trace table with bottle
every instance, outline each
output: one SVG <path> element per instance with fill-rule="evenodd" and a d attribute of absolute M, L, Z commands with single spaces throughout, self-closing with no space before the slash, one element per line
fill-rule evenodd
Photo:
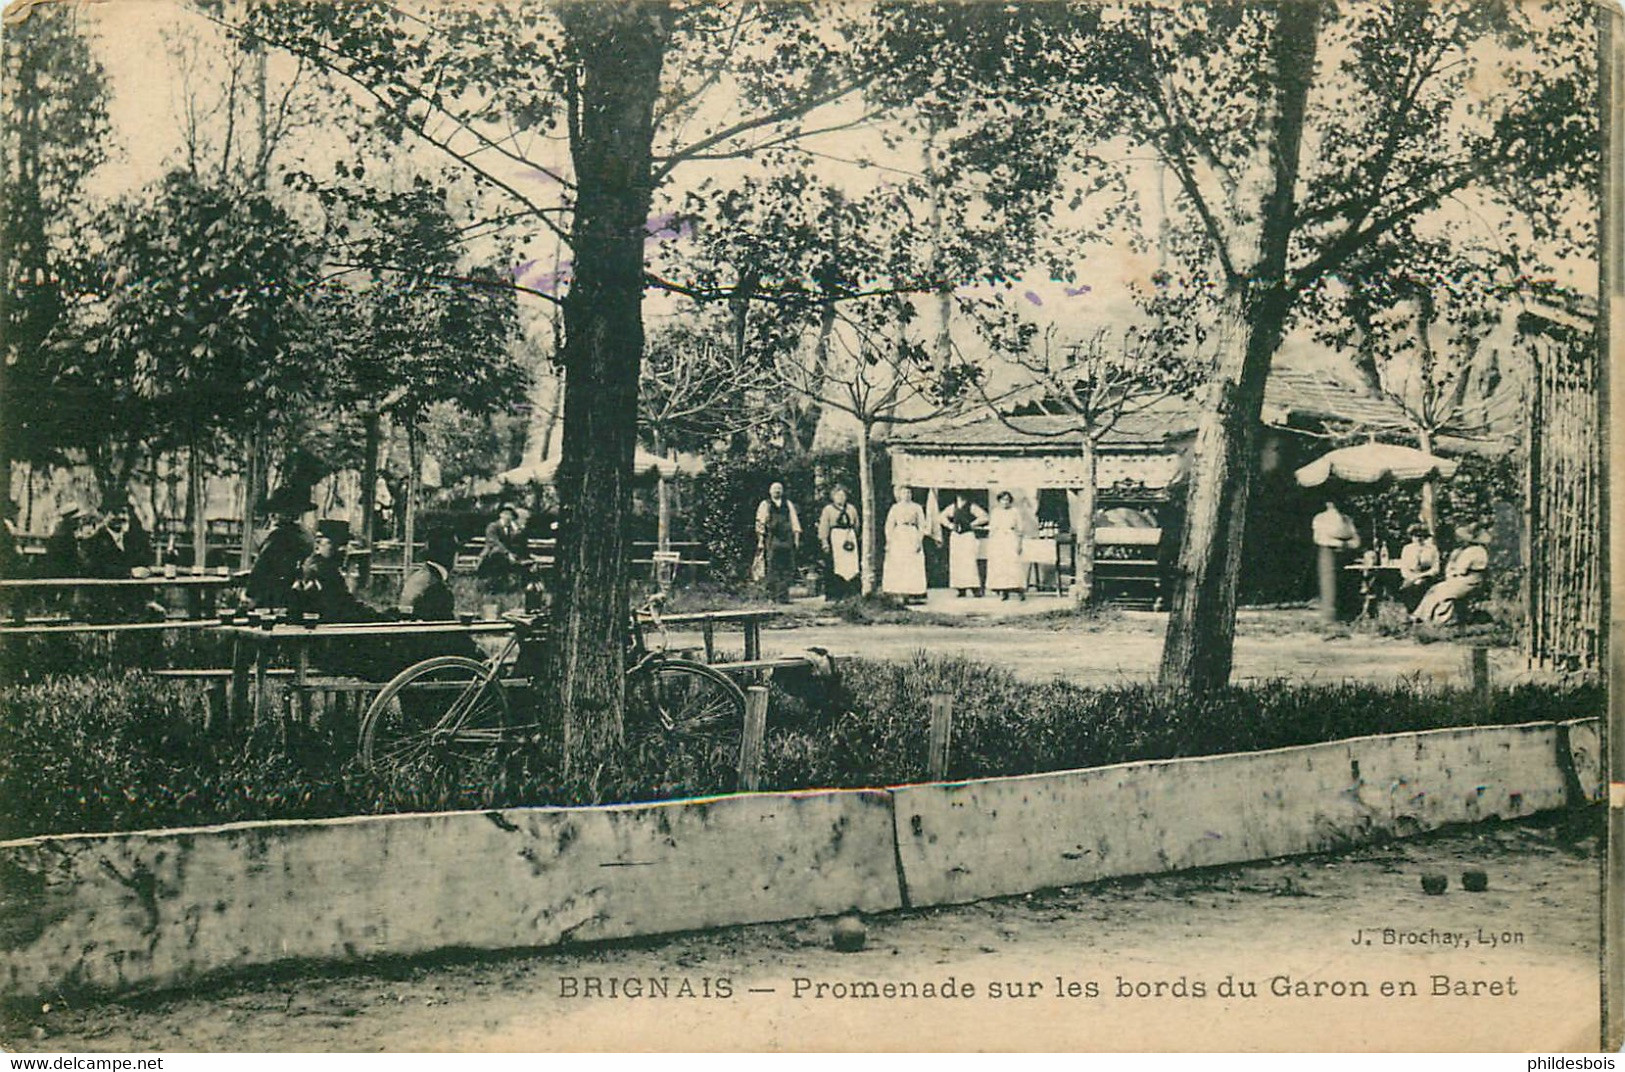
<path fill-rule="evenodd" d="M 1373 616 L 1379 602 L 1394 595 L 1398 591 L 1401 574 L 1401 566 L 1397 557 L 1391 557 L 1386 546 L 1380 544 L 1376 550 L 1369 550 L 1344 567 L 1345 571 L 1357 572 L 1360 577 L 1361 606 L 1358 617 L 1364 618 Z"/>

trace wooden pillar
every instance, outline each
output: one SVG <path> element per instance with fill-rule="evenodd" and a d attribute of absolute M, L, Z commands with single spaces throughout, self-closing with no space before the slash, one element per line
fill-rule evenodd
<path fill-rule="evenodd" d="M 756 791 L 759 787 L 770 689 L 761 685 L 752 685 L 746 691 L 746 712 L 740 750 L 738 773 L 738 788 L 742 791 Z"/>
<path fill-rule="evenodd" d="M 933 694 L 928 699 L 930 716 L 927 769 L 927 778 L 931 781 L 942 781 L 947 778 L 948 762 L 951 743 L 952 721 L 952 697 L 945 694 Z"/>

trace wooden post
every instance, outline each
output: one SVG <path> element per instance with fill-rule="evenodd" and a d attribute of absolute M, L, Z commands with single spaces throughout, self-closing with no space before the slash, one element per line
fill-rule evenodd
<path fill-rule="evenodd" d="M 252 655 L 251 644 L 240 635 L 233 639 L 233 662 L 229 696 L 229 709 L 224 721 L 223 730 L 227 735 L 240 732 L 245 725 L 249 709 L 250 666 Z"/>
<path fill-rule="evenodd" d="M 934 694 L 929 697 L 930 716 L 927 777 L 931 781 L 943 781 L 947 778 L 948 760 L 951 741 L 952 719 L 952 696 L 944 694 Z"/>
<path fill-rule="evenodd" d="M 1479 702 L 1487 705 L 1490 698 L 1490 684 L 1488 660 L 1488 648 L 1484 646 L 1474 646 L 1468 652 L 1465 659 L 1467 675 L 1469 679 L 1472 693 Z"/>
<path fill-rule="evenodd" d="M 754 791 L 759 788 L 770 689 L 761 685 L 752 685 L 746 691 L 746 712 L 740 751 L 738 774 L 738 788 L 742 791 Z"/>
<path fill-rule="evenodd" d="M 713 620 L 708 617 L 702 623 L 702 633 L 705 655 L 705 660 L 708 664 L 716 661 L 715 652 L 715 625 Z"/>

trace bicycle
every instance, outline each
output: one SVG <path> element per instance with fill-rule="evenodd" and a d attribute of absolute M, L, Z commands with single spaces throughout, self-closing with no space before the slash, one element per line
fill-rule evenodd
<path fill-rule="evenodd" d="M 541 646 L 547 642 L 547 617 L 509 612 L 502 615 L 515 629 L 499 652 L 483 661 L 462 655 L 439 655 L 419 661 L 391 678 L 370 704 L 361 721 L 359 759 L 368 770 L 402 772 L 429 767 L 455 768 L 465 779 L 494 768 L 515 748 L 542 743 L 552 727 L 541 719 L 542 706 L 535 702 L 535 678 L 521 668 L 537 665 Z M 745 711 L 744 691 L 732 680 L 705 663 L 666 653 L 666 630 L 658 611 L 664 597 L 658 592 L 633 612 L 626 670 L 626 728 L 630 735 L 662 734 L 716 748 L 737 748 Z M 645 617 L 660 631 L 660 646 L 649 648 L 643 626 Z M 529 702 L 517 705 L 509 696 L 524 698 Z"/>

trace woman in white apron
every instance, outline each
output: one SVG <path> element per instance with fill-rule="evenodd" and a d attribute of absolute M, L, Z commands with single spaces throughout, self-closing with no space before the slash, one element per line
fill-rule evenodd
<path fill-rule="evenodd" d="M 923 542 L 925 535 L 925 516 L 922 507 L 913 501 L 910 489 L 900 485 L 895 490 L 896 500 L 887 515 L 885 526 L 886 547 L 883 568 L 882 591 L 888 594 L 900 596 L 909 601 L 923 601 L 927 591 Z"/>
<path fill-rule="evenodd" d="M 964 491 L 956 492 L 954 503 L 939 516 L 949 529 L 949 585 L 961 599 L 970 591 L 982 596 L 982 583 L 978 560 L 978 530 L 986 530 L 988 526 L 988 514 L 970 501 Z"/>
<path fill-rule="evenodd" d="M 1013 495 L 1008 491 L 1000 491 L 996 497 L 996 504 L 988 519 L 987 572 L 987 589 L 1000 593 L 1001 599 L 1008 600 L 1011 593 L 1016 592 L 1024 600 L 1029 565 L 1022 559 L 1023 523 L 1020 513 L 1015 509 Z"/>

